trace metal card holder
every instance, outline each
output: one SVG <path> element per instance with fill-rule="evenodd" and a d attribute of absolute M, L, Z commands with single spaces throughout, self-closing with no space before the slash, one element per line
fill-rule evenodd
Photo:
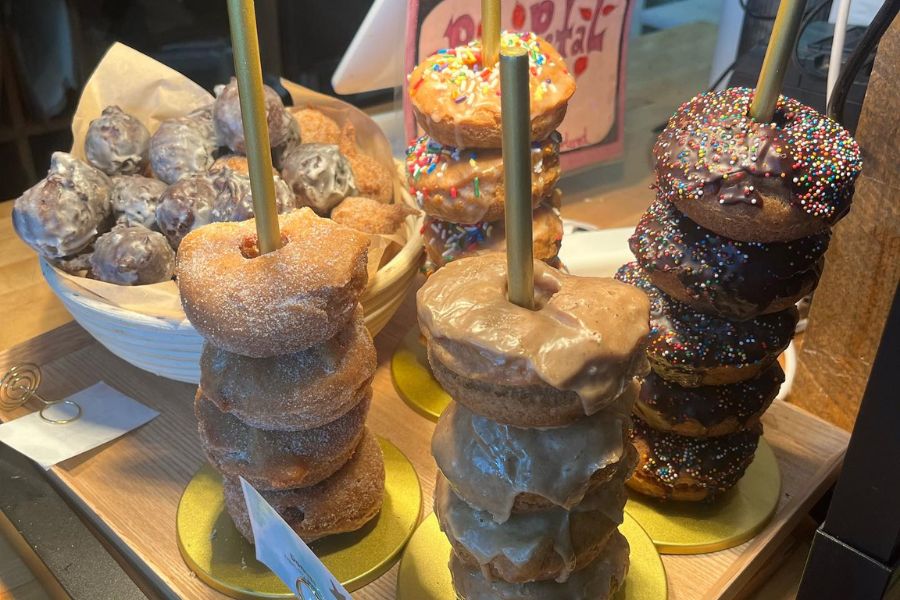
<path fill-rule="evenodd" d="M 9 369 L 0 381 L 0 410 L 10 410 L 21 407 L 33 399 L 42 405 L 38 414 L 42 420 L 52 424 L 66 424 L 78 420 L 82 415 L 82 407 L 76 402 L 68 399 L 55 401 L 49 401 L 39 395 L 38 390 L 41 380 L 41 370 L 38 365 L 31 363 L 23 363 Z M 62 418 L 53 418 L 44 412 L 59 405 L 67 405 L 74 408 L 75 412 L 73 416 Z"/>

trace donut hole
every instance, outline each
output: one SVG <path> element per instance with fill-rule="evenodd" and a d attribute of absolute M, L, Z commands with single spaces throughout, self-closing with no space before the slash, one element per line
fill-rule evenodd
<path fill-rule="evenodd" d="M 239 249 L 243 257 L 247 259 L 259 258 L 260 254 L 258 243 L 258 236 L 254 234 L 243 237 L 239 245 Z M 280 236 L 280 246 L 283 247 L 289 242 L 288 238 L 282 233 Z"/>

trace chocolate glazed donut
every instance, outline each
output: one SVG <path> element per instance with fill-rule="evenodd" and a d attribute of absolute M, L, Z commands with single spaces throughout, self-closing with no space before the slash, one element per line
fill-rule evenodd
<path fill-rule="evenodd" d="M 780 96 L 772 123 L 758 123 L 748 115 L 754 92 L 747 88 L 731 88 L 700 95 L 682 105 L 671 118 L 653 148 L 660 194 L 701 226 L 736 240 L 766 242 L 793 240 L 822 232 L 845 215 L 852 199 L 854 182 L 861 169 L 860 149 L 848 132 L 835 122 L 793 99 Z"/>
<path fill-rule="evenodd" d="M 701 227 L 681 213 L 669 201 L 659 198 L 644 214 L 629 242 L 630 248 L 653 284 L 674 298 L 699 311 L 711 313 L 733 320 L 744 320 L 787 309 L 816 287 L 821 272 L 830 237 L 829 231 L 788 242 L 763 243 L 735 241 Z"/>
<path fill-rule="evenodd" d="M 796 307 L 745 321 L 732 321 L 693 310 L 688 306 L 669 297 L 654 286 L 637 263 L 628 263 L 617 272 L 616 278 L 641 289 L 650 297 L 650 342 L 647 355 L 653 370 L 666 380 L 688 387 L 731 384 L 753 378 L 767 368 L 790 343 L 799 316 Z"/>

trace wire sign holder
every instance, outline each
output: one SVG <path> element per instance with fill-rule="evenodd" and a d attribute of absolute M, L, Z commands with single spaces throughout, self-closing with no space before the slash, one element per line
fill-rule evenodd
<path fill-rule="evenodd" d="M 49 423 L 56 424 L 65 424 L 78 420 L 82 415 L 82 409 L 79 404 L 71 400 L 48 401 L 37 393 L 41 380 L 41 370 L 38 365 L 31 363 L 24 363 L 13 367 L 6 372 L 0 381 L 0 409 L 8 411 L 22 406 L 34 399 L 42 405 L 39 411 L 40 418 Z M 53 418 L 44 413 L 49 409 L 61 405 L 68 405 L 74 408 L 74 415 L 62 418 Z"/>

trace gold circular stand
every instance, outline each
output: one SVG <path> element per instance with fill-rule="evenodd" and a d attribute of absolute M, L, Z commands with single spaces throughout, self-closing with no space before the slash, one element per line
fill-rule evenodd
<path fill-rule="evenodd" d="M 740 481 L 733 488 L 711 503 L 675 502 L 663 502 L 630 491 L 626 510 L 647 532 L 662 554 L 696 554 L 719 551 L 739 545 L 748 540 L 761 531 L 774 513 L 780 496 L 781 480 L 779 468 L 772 449 L 761 437 L 755 458 Z"/>
<path fill-rule="evenodd" d="M 196 473 L 184 490 L 177 512 L 176 524 L 179 549 L 184 560 L 197 577 L 213 588 L 231 597 L 242 599 L 271 598 L 293 598 L 294 594 L 264 565 L 256 560 L 254 547 L 240 535 L 224 507 L 221 476 L 207 463 Z M 359 531 L 331 536 L 315 542 L 309 546 L 347 590 L 352 592 L 379 577 L 394 564 L 413 532 L 421 512 L 422 496 L 418 478 L 412 465 L 404 454 L 389 441 L 379 438 L 385 461 L 385 496 L 380 514 Z"/>
<path fill-rule="evenodd" d="M 392 379 L 399 396 L 414 410 L 435 422 L 451 400 L 432 374 L 427 360 L 426 351 L 420 339 L 419 329 L 416 325 L 408 331 L 393 354 L 391 364 Z"/>
<path fill-rule="evenodd" d="M 450 543 L 440 530 L 436 517 L 432 512 L 416 530 L 403 554 L 398 574 L 397 600 L 456 600 L 448 565 L 451 549 Z M 630 547 L 630 564 L 624 587 L 614 596 L 614 600 L 667 600 L 667 583 L 665 571 L 659 555 L 653 543 L 638 523 L 626 514 L 619 531 L 626 537 Z"/>

